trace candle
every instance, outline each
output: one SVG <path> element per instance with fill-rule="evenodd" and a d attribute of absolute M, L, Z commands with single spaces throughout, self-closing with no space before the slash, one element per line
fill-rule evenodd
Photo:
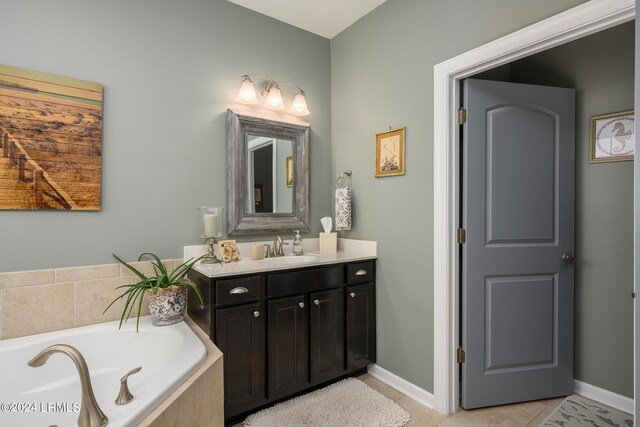
<path fill-rule="evenodd" d="M 204 233 L 207 236 L 213 236 L 218 237 L 219 230 L 220 226 L 219 222 L 220 216 L 216 213 L 211 213 L 209 214 L 205 214 L 204 217 L 205 228 Z"/>

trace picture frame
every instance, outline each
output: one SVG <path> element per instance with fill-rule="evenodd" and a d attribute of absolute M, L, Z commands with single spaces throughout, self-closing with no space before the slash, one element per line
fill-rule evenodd
<path fill-rule="evenodd" d="M 263 208 L 264 206 L 264 184 L 255 184 L 254 187 L 254 199 L 255 207 L 258 208 Z"/>
<path fill-rule="evenodd" d="M 0 187 L 0 210 L 36 210 L 101 211 L 103 101 L 103 86 L 98 83 L 0 64 L 0 156 L 3 160 L 0 167 L 3 177 Z"/>
<path fill-rule="evenodd" d="M 626 111 L 590 117 L 590 134 L 589 163 L 593 164 L 598 163 L 625 161 L 634 160 L 635 153 L 634 110 Z"/>
<path fill-rule="evenodd" d="M 376 152 L 375 161 L 375 177 L 381 177 L 405 175 L 405 127 L 391 130 L 385 132 L 377 133 L 375 147 Z"/>
<path fill-rule="evenodd" d="M 290 156 L 286 157 L 286 166 L 285 183 L 287 188 L 289 188 L 293 187 L 293 156 Z"/>

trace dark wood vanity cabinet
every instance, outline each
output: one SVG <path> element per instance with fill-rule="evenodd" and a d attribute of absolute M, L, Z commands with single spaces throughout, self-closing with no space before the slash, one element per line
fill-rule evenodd
<path fill-rule="evenodd" d="M 222 308 L 215 311 L 215 340 L 216 344 L 223 354 L 224 378 L 225 415 L 232 416 L 244 412 L 247 407 L 255 407 L 265 403 L 266 399 L 264 394 L 265 374 L 263 363 L 266 355 L 264 342 L 266 319 L 263 306 L 259 303 L 251 303 L 226 308 Z"/>
<path fill-rule="evenodd" d="M 307 375 L 308 369 L 308 343 L 307 308 L 304 295 L 296 295 L 289 297 L 281 298 L 267 301 L 268 310 L 267 353 L 268 390 L 267 395 L 269 399 L 276 399 L 293 393 L 308 387 Z"/>
<path fill-rule="evenodd" d="M 260 407 L 365 368 L 370 363 L 375 362 L 375 260 L 361 262 L 296 269 L 227 278 L 209 278 L 194 270 L 189 272 L 189 278 L 199 284 L 206 305 L 202 308 L 190 289 L 188 299 L 188 314 L 212 339 L 224 355 L 225 420 L 230 420 Z"/>

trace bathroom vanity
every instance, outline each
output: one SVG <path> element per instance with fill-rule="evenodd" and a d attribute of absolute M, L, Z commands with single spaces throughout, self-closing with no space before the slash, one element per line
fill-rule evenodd
<path fill-rule="evenodd" d="M 189 274 L 189 278 L 198 284 L 206 305 L 202 308 L 193 294 L 188 299 L 188 314 L 210 337 L 223 353 L 224 375 L 225 421 L 229 421 L 258 408 L 346 375 L 362 370 L 376 359 L 375 306 L 375 259 L 363 259 L 357 256 L 341 255 L 301 264 L 273 263 L 266 270 L 256 269 L 243 273 L 244 268 L 220 266 L 216 269 L 196 266 Z M 293 261 L 295 257 L 283 257 Z"/>

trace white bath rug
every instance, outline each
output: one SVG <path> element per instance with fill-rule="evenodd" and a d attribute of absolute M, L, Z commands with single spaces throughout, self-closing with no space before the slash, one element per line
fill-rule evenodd
<path fill-rule="evenodd" d="M 361 427 L 401 427 L 410 421 L 410 416 L 405 410 L 385 396 L 374 390 L 358 379 L 349 378 L 310 393 L 297 397 L 250 415 L 243 423 L 243 427 L 291 427 L 295 426 L 318 427 L 334 427 L 338 426 Z"/>
<path fill-rule="evenodd" d="M 578 395 L 571 395 L 566 398 L 559 407 L 554 410 L 545 420 L 541 425 L 546 427 L 550 426 L 573 427 L 591 426 L 600 427 L 632 427 L 634 424 L 633 416 L 631 415 Z"/>

